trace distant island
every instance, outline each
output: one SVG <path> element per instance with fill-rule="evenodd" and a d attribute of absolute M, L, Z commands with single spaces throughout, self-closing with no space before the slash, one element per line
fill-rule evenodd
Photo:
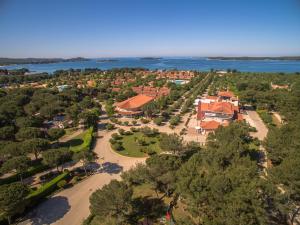
<path fill-rule="evenodd" d="M 140 60 L 159 60 L 163 58 L 160 57 L 144 57 L 140 58 Z"/>
<path fill-rule="evenodd" d="M 283 56 L 279 57 L 208 57 L 208 59 L 221 60 L 296 60 L 296 61 L 300 60 L 300 56 Z"/>
<path fill-rule="evenodd" d="M 19 64 L 46 64 L 51 63 L 68 62 L 72 62 L 85 61 L 89 61 L 90 59 L 85 58 L 81 57 L 77 57 L 75 58 L 71 58 L 67 59 L 61 58 L 0 58 L 0 65 L 2 66 L 6 65 Z"/>
<path fill-rule="evenodd" d="M 117 59 L 100 59 L 95 62 L 115 62 L 120 60 Z"/>

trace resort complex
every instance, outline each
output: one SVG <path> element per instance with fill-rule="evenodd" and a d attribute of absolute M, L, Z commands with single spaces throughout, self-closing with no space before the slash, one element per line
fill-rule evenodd
<path fill-rule="evenodd" d="M 202 201 L 190 199 L 188 186 L 173 188 L 178 184 L 174 177 L 180 182 L 185 182 L 184 177 L 194 180 L 195 176 L 189 177 L 185 170 L 201 165 L 204 156 L 209 161 L 212 153 L 216 164 L 223 162 L 217 174 L 222 174 L 223 168 L 228 162 L 233 163 L 227 156 L 232 156 L 244 163 L 238 165 L 243 167 L 246 159 L 255 166 L 243 168 L 246 174 L 251 167 L 255 170 L 245 184 L 255 179 L 260 180 L 260 176 L 268 177 L 267 172 L 277 167 L 278 161 L 271 151 L 280 151 L 272 144 L 274 140 L 281 146 L 280 139 L 269 139 L 275 130 L 279 132 L 293 120 L 298 111 L 296 105 L 290 105 L 290 113 L 285 110 L 287 104 L 279 100 L 283 94 L 287 98 L 296 98 L 298 75 L 294 74 L 289 75 L 279 74 L 266 75 L 235 72 L 226 73 L 187 71 L 165 71 L 126 68 L 109 70 L 96 69 L 57 71 L 52 75 L 42 74 L 24 75 L 25 70 L 9 70 L 0 77 L 2 83 L 0 113 L 2 119 L 0 128 L 1 150 L 1 170 L 0 185 L 8 192 L 17 186 L 29 188 L 31 192 L 24 192 L 24 196 L 15 201 L 23 204 L 23 214 L 14 214 L 15 210 L 3 211 L 2 222 L 10 220 L 13 214 L 23 224 L 29 224 L 42 214 L 47 219 L 44 208 L 51 212 L 56 206 L 54 198 L 67 198 L 72 207 L 64 216 L 55 220 L 49 217 L 52 224 L 79 224 L 83 220 L 96 222 L 102 219 L 107 225 L 116 218 L 112 213 L 109 217 L 102 217 L 110 213 L 110 204 L 118 206 L 118 191 L 126 200 L 125 192 L 141 193 L 137 196 L 161 200 L 160 207 L 172 207 L 159 213 L 150 209 L 147 215 L 135 219 L 133 211 L 121 221 L 125 224 L 150 221 L 157 225 L 167 214 L 172 215 L 171 221 L 183 219 L 193 224 L 187 202 Z M 247 151 L 258 156 L 253 159 L 247 158 Z M 133 201 L 138 201 L 134 195 L 130 195 L 127 204 Z M 79 213 L 76 208 L 80 206 L 86 210 Z M 186 209 L 171 204 L 173 200 Z M 243 148 L 244 153 L 240 155 L 236 150 Z M 32 210 L 37 210 L 35 214 L 25 213 Z M 189 82 L 174 82 L 174 80 L 184 80 Z M 248 201 L 252 201 L 253 197 L 248 195 Z M 50 199 L 40 203 L 45 197 Z M 176 199 L 179 193 L 182 199 Z M 190 153 L 192 158 L 186 158 Z"/>
<path fill-rule="evenodd" d="M 0 0 L 0 225 L 300 225 L 300 0 L 204 1 L 152 1 L 94 1 L 78 1 Z"/>

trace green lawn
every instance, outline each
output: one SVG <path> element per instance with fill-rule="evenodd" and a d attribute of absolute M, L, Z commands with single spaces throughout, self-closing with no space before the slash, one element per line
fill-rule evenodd
<path fill-rule="evenodd" d="M 64 145 L 62 146 L 69 147 L 71 151 L 76 152 L 74 153 L 84 150 L 88 150 L 89 146 L 90 147 L 92 139 L 93 129 L 91 128 L 89 128 L 78 135 L 72 139 L 62 144 Z"/>
<path fill-rule="evenodd" d="M 126 156 L 137 157 L 145 157 L 148 155 L 140 150 L 144 149 L 149 149 L 155 151 L 156 153 L 160 153 L 161 151 L 158 141 L 158 137 L 148 137 L 144 136 L 141 132 L 136 132 L 131 135 L 125 135 L 121 136 L 124 137 L 120 140 L 121 144 L 122 142 L 123 150 L 117 152 L 122 155 Z M 137 143 L 136 139 L 143 139 L 147 143 L 145 146 L 141 146 Z"/>

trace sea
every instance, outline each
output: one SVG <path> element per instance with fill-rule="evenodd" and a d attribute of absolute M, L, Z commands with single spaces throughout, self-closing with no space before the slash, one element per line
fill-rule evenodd
<path fill-rule="evenodd" d="M 19 64 L 0 67 L 2 68 L 13 69 L 28 68 L 31 72 L 36 73 L 45 72 L 52 73 L 57 70 L 79 69 L 92 68 L 97 68 L 105 70 L 115 68 L 122 68 L 126 67 L 133 68 L 144 68 L 152 70 L 158 69 L 163 70 L 170 70 L 174 69 L 181 70 L 187 70 L 208 71 L 211 69 L 221 70 L 234 69 L 244 72 L 282 72 L 287 73 L 300 72 L 300 61 L 286 60 L 221 60 L 193 57 L 174 57 L 152 58 L 130 58 L 104 58 L 91 59 L 87 61 L 66 62 L 43 64 Z"/>

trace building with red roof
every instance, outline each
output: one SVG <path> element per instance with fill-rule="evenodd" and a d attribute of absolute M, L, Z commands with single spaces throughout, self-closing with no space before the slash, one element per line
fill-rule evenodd
<path fill-rule="evenodd" d="M 147 104 L 153 101 L 156 98 L 149 96 L 140 94 L 140 95 L 135 96 L 124 101 L 117 103 L 115 103 L 116 108 L 115 110 L 121 115 L 128 116 L 141 115 L 142 113 L 142 112 L 141 108 Z"/>
<path fill-rule="evenodd" d="M 207 103 L 199 102 L 198 109 L 197 119 L 199 120 L 208 119 L 213 119 L 222 122 L 225 120 L 233 120 L 234 117 L 237 112 L 236 113 L 237 108 L 232 104 L 228 102 L 215 102 Z"/>
<path fill-rule="evenodd" d="M 148 86 L 139 86 L 135 87 L 132 87 L 132 89 L 135 93 L 149 96 L 157 98 L 158 97 L 169 95 L 170 91 L 171 90 L 167 87 L 161 87 L 163 88 Z"/>

